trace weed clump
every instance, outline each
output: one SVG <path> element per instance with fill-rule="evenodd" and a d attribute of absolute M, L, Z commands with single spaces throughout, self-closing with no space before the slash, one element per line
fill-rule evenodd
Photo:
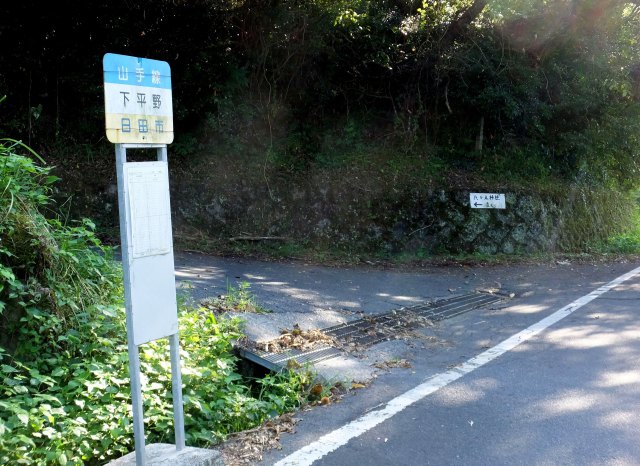
<path fill-rule="evenodd" d="M 23 326 L 23 320 L 37 310 L 55 315 L 63 326 L 71 326 L 93 305 L 103 302 L 112 302 L 118 296 L 121 280 L 119 270 L 110 258 L 111 252 L 102 246 L 94 234 L 94 225 L 89 219 L 70 225 L 58 218 L 48 218 L 42 211 L 52 210 L 50 195 L 57 178 L 50 173 L 50 168 L 37 165 L 31 158 L 20 155 L 16 151 L 31 151 L 28 147 L 18 141 L 3 138 L 0 142 L 0 216 L 0 312 L 4 318 L 0 322 L 0 344 L 10 351 L 17 350 L 17 339 Z M 39 158 L 36 153 L 30 152 L 34 157 Z"/>
<path fill-rule="evenodd" d="M 270 311 L 259 304 L 250 290 L 250 285 L 247 281 L 242 281 L 235 287 L 232 285 L 228 284 L 226 294 L 220 295 L 214 298 L 211 297 L 202 299 L 199 304 L 203 307 L 210 310 L 217 315 L 229 312 L 250 313 L 269 313 Z"/>
<path fill-rule="evenodd" d="M 121 267 L 112 258 L 112 252 L 94 236 L 94 225 L 89 219 L 71 225 L 55 216 L 50 196 L 56 179 L 48 169 L 33 161 L 42 159 L 18 140 L 0 139 L 0 464 L 66 464 L 102 464 L 134 449 L 128 366 L 128 355 Z M 203 307 L 185 307 L 179 313 L 186 438 L 189 445 L 207 446 L 225 439 L 229 434 L 250 428 L 278 415 L 295 409 L 305 402 L 306 376 L 291 374 L 270 375 L 261 380 L 259 394 L 254 394 L 238 372 L 232 344 L 242 336 L 242 321 L 236 318 L 223 317 Z M 149 443 L 172 441 L 173 417 L 170 360 L 167 339 L 160 339 L 139 347 L 142 373 L 146 439 Z M 247 290 L 242 288 L 233 294 L 245 306 L 254 305 Z"/>

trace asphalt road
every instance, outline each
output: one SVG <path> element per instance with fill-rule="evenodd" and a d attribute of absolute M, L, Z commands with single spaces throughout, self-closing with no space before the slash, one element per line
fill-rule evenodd
<path fill-rule="evenodd" d="M 365 364 L 383 355 L 410 360 L 411 367 L 377 371 L 364 389 L 353 390 L 340 402 L 298 413 L 297 433 L 281 435 L 282 449 L 265 452 L 261 465 L 286 464 L 349 465 L 362 463 L 376 465 L 640 465 L 640 274 L 604 290 L 602 286 L 639 266 L 633 263 L 585 264 L 562 263 L 516 266 L 428 268 L 403 272 L 370 268 L 326 268 L 300 264 L 282 264 L 224 260 L 192 255 L 176 255 L 178 286 L 187 282 L 196 298 L 224 290 L 230 281 L 247 281 L 260 302 L 275 310 L 267 322 L 256 322 L 260 335 L 269 335 L 268 327 L 299 320 L 309 325 L 330 324 L 363 314 L 386 311 L 403 304 L 444 297 L 483 287 L 500 287 L 516 296 L 492 308 L 477 309 L 422 330 L 423 338 L 390 342 L 364 356 Z M 581 298 L 598 289 L 598 296 L 588 302 Z"/>

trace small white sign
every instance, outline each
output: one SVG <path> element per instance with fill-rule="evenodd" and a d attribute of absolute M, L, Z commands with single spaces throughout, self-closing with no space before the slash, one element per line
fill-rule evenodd
<path fill-rule="evenodd" d="M 499 193 L 470 193 L 470 207 L 478 209 L 505 209 L 506 205 L 505 194 Z"/>

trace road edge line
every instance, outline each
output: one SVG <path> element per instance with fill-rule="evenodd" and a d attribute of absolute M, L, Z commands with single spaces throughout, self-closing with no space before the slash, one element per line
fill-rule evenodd
<path fill-rule="evenodd" d="M 292 453 L 274 464 L 274 466 L 303 466 L 310 465 L 324 456 L 336 450 L 350 441 L 375 427 L 416 402 L 443 388 L 462 377 L 490 362 L 540 333 L 552 325 L 565 318 L 603 294 L 624 282 L 640 274 L 640 266 L 618 277 L 606 284 L 566 305 L 548 316 L 467 361 L 460 366 L 431 377 L 424 382 L 387 402 L 381 409 L 370 412 L 329 433 L 324 435 L 314 442 Z"/>

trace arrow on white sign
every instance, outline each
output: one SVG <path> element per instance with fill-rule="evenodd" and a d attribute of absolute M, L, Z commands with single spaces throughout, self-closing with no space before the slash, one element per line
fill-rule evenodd
<path fill-rule="evenodd" d="M 470 204 L 471 208 L 482 209 L 505 209 L 506 207 L 505 194 L 499 193 L 500 194 L 492 193 L 470 193 Z"/>

